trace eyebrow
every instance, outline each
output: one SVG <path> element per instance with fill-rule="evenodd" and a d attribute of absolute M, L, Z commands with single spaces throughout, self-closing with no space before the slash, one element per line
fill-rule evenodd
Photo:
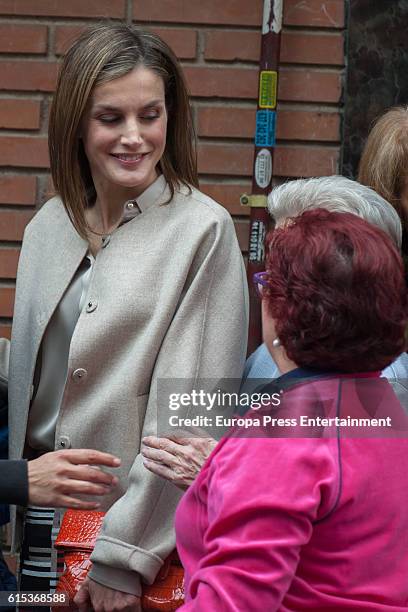
<path fill-rule="evenodd" d="M 94 112 L 107 111 L 112 112 L 116 112 L 120 110 L 120 108 L 107 104 L 98 104 L 92 109 Z M 164 105 L 164 99 L 156 99 L 151 101 L 150 101 L 144 105 L 141 109 L 142 111 L 147 110 L 156 106 Z"/>

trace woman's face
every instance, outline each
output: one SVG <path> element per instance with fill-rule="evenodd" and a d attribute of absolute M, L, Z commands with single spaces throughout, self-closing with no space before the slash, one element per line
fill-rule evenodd
<path fill-rule="evenodd" d="M 149 69 L 139 66 L 126 75 L 95 87 L 91 97 L 81 125 L 81 133 L 85 152 L 87 156 L 97 193 L 112 193 L 115 189 L 121 191 L 131 190 L 133 197 L 141 194 L 158 176 L 157 165 L 163 154 L 166 143 L 167 115 L 165 103 L 165 90 L 162 78 Z"/>

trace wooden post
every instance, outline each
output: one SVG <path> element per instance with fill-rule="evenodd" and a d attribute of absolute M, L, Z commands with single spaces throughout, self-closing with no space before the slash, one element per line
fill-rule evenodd
<path fill-rule="evenodd" d="M 259 71 L 258 105 L 256 119 L 255 144 L 251 195 L 242 194 L 240 204 L 251 207 L 247 274 L 250 294 L 250 317 L 248 347 L 248 353 L 253 352 L 262 341 L 262 332 L 260 304 L 255 291 L 252 280 L 253 274 L 264 269 L 264 242 L 269 223 L 269 216 L 267 210 L 267 196 L 272 187 L 273 165 L 273 155 L 276 138 L 276 114 L 279 58 L 280 52 L 280 39 L 282 24 L 283 0 L 264 0 L 261 52 Z"/>

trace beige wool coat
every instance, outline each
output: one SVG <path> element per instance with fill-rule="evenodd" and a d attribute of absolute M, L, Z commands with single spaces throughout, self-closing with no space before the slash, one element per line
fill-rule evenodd
<path fill-rule="evenodd" d="M 107 244 L 96 256 L 85 307 L 79 317 L 70 346 L 67 379 L 56 429 L 55 448 L 94 448 L 116 454 L 123 460 L 119 471 L 120 485 L 103 501 L 107 515 L 93 554 L 92 577 L 104 585 L 134 594 L 140 594 L 140 579 L 152 583 L 164 559 L 175 546 L 173 520 L 180 493 L 175 487 L 147 471 L 143 466 L 139 450 L 142 436 L 157 434 L 157 381 L 165 377 L 191 379 L 241 376 L 245 358 L 247 330 L 247 287 L 244 267 L 231 218 L 226 210 L 196 189 L 180 188 L 170 202 L 168 188 L 162 176 L 137 199 L 141 214 L 115 230 Z M 73 227 L 59 198 L 53 198 L 45 204 L 26 228 L 19 264 L 11 346 L 9 383 L 10 459 L 23 456 L 36 361 L 44 334 L 51 317 L 86 253 L 88 246 Z"/>

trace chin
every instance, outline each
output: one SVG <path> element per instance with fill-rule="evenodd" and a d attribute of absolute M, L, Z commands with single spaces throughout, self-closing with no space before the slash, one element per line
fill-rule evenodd
<path fill-rule="evenodd" d="M 112 182 L 121 187 L 132 188 L 141 187 L 150 184 L 152 181 L 149 182 L 149 178 L 146 176 L 134 176 L 128 175 L 130 176 L 122 176 L 113 178 Z"/>

